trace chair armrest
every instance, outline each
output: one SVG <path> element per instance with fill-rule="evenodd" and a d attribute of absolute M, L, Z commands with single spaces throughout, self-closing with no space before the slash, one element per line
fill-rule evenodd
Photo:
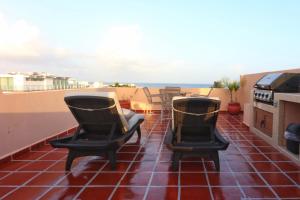
<path fill-rule="evenodd" d="M 163 95 L 159 94 L 152 94 L 149 96 L 154 97 L 161 97 Z"/>
<path fill-rule="evenodd" d="M 215 130 L 215 135 L 217 139 L 228 146 L 229 144 L 229 142 L 228 141 L 224 139 L 225 138 L 221 136 L 217 128 Z"/>
<path fill-rule="evenodd" d="M 129 130 L 130 130 L 138 124 L 139 124 L 144 121 L 144 117 L 145 119 L 144 115 L 140 114 L 134 114 L 130 119 L 129 121 L 128 119 Z"/>
<path fill-rule="evenodd" d="M 78 137 L 81 131 L 82 127 L 83 126 L 79 125 L 76 130 L 73 136 L 72 137 L 72 141 L 75 141 Z"/>

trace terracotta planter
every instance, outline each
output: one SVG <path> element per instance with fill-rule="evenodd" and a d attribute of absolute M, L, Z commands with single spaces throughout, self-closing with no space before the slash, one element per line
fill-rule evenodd
<path fill-rule="evenodd" d="M 120 100 L 119 102 L 121 107 L 123 108 L 130 109 L 131 109 L 131 104 L 130 100 Z"/>
<path fill-rule="evenodd" d="M 229 103 L 228 106 L 228 112 L 233 115 L 239 114 L 241 110 L 241 107 L 239 103 L 235 102 L 231 103 Z"/>

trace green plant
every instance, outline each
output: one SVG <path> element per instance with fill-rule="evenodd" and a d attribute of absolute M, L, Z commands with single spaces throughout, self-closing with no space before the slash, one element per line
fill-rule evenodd
<path fill-rule="evenodd" d="M 237 91 L 240 87 L 240 82 L 238 81 L 231 81 L 228 79 L 223 79 L 223 83 L 226 88 L 228 88 L 228 89 L 230 93 L 231 104 L 233 101 L 233 93 L 237 92 Z M 236 102 L 236 99 L 235 100 Z"/>
<path fill-rule="evenodd" d="M 111 87 L 134 87 L 132 88 L 136 87 L 134 84 L 124 83 L 125 84 L 116 82 L 115 83 L 108 85 Z"/>
<path fill-rule="evenodd" d="M 120 87 L 120 84 L 117 82 L 114 83 L 109 85 L 111 87 Z"/>
<path fill-rule="evenodd" d="M 223 81 L 214 81 L 212 88 L 224 88 L 224 86 L 222 82 Z"/>

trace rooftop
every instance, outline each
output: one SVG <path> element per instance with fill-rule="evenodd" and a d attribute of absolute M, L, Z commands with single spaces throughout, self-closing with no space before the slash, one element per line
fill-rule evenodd
<path fill-rule="evenodd" d="M 85 157 L 76 159 L 70 172 L 64 172 L 67 151 L 63 149 L 55 149 L 47 144 L 34 148 L 30 151 L 13 157 L 11 161 L 0 164 L 0 199 L 94 199 L 97 195 L 97 199 L 195 199 L 201 195 L 201 199 L 218 199 L 265 198 L 272 199 L 285 198 L 300 199 L 300 167 L 273 147 L 254 134 L 243 124 L 241 115 L 233 116 L 224 113 L 219 115 L 217 126 L 224 137 L 231 142 L 227 151 L 220 152 L 220 161 L 221 167 L 220 172 L 216 172 L 212 162 L 204 158 L 196 157 L 185 158 L 180 162 L 179 172 L 174 172 L 170 167 L 171 152 L 164 145 L 163 141 L 170 121 L 159 121 L 159 115 L 147 115 L 142 127 L 142 137 L 140 145 L 136 143 L 136 137 L 132 138 L 129 142 L 118 150 L 118 162 L 116 172 L 111 170 L 105 157 Z"/>

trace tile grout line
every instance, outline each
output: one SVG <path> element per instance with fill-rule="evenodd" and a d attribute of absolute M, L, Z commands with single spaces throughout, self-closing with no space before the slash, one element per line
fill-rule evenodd
<path fill-rule="evenodd" d="M 235 182 L 237 185 L 243 197 L 241 198 L 246 198 L 246 195 L 241 186 L 239 182 L 236 177 L 236 176 L 228 162 L 229 161 L 225 161 L 225 162 L 228 167 L 231 174 L 234 178 Z"/>
<path fill-rule="evenodd" d="M 280 198 L 276 192 L 275 192 L 271 186 L 264 178 L 261 174 L 262 173 L 258 171 L 252 163 L 248 161 L 248 158 L 244 156 L 240 150 L 240 149 L 238 146 L 237 149 L 241 154 L 248 162 L 251 167 L 252 167 L 259 177 L 263 180 L 266 185 L 272 192 L 275 196 L 276 198 Z M 231 127 L 232 127 L 237 130 L 238 130 L 238 129 L 231 125 Z M 264 154 L 263 156 L 265 156 Z"/>
<path fill-rule="evenodd" d="M 142 147 L 143 144 L 141 144 L 138 151 L 136 153 L 133 159 L 134 160 L 130 162 L 130 163 L 125 172 L 122 173 L 124 173 L 116 185 L 115 185 L 113 190 L 108 198 L 109 200 L 112 199 L 112 198 L 115 193 L 117 189 L 118 188 L 119 188 L 122 181 L 128 173 L 134 162 L 133 161 L 136 160 L 137 157 L 141 151 Z M 144 145 L 145 144 L 147 140 L 148 142 L 148 139 L 152 133 L 153 129 L 157 126 L 158 120 L 158 118 L 153 125 L 151 130 L 147 133 L 147 137 L 146 137 L 145 141 Z"/>
<path fill-rule="evenodd" d="M 221 116 L 221 120 L 219 128 L 224 131 L 225 138 L 232 142 L 232 146 L 236 149 L 230 149 L 229 154 L 224 154 L 225 159 L 227 155 L 241 155 L 245 160 L 240 161 L 251 166 L 254 171 L 250 172 L 242 171 L 240 172 L 232 170 L 230 164 L 230 158 L 233 158 L 235 162 L 238 157 L 228 157 L 228 159 L 222 160 L 228 167 L 244 197 L 241 199 L 275 199 L 279 198 L 278 194 L 273 190 L 272 186 L 279 187 L 288 187 L 290 186 L 299 188 L 299 185 L 293 179 L 289 177 L 288 173 L 292 172 L 299 173 L 300 171 L 291 171 L 285 172 L 280 168 L 278 164 L 283 163 L 295 163 L 290 161 L 273 160 L 266 155 L 277 153 L 277 152 L 269 152 L 269 148 L 265 154 L 259 147 L 269 147 L 266 145 L 255 145 L 254 141 L 260 141 L 260 139 L 255 140 L 253 133 L 249 131 L 238 130 L 244 128 L 240 126 L 241 122 L 235 117 L 227 118 L 225 116 Z M 45 154 L 40 156 L 33 160 L 12 160 L 15 161 L 26 161 L 30 162 L 16 168 L 14 171 L 0 171 L 1 172 L 9 172 L 1 177 L 0 180 L 1 180 L 10 175 L 17 172 L 31 172 L 36 174 L 21 185 L 1 185 L 1 187 L 18 187 L 0 198 L 7 197 L 19 189 L 24 187 L 35 188 L 39 187 L 44 188 L 50 187 L 37 198 L 41 198 L 52 189 L 56 187 L 61 188 L 65 187 L 76 188 L 80 188 L 75 197 L 79 196 L 100 173 L 109 173 L 109 171 L 102 171 L 108 164 L 106 160 L 104 164 L 86 184 L 77 186 L 62 186 L 56 185 L 70 173 L 66 174 L 61 177 L 53 184 L 45 186 L 41 185 L 31 185 L 27 186 L 28 183 L 39 176 L 43 173 L 47 173 L 64 172 L 62 171 L 47 171 L 52 167 L 63 160 L 65 156 L 57 160 L 38 160 L 54 152 L 57 152 L 55 148 L 48 151 L 33 151 L 36 152 L 44 152 Z M 171 172 L 154 172 L 157 165 L 163 161 L 158 160 L 164 152 L 163 147 L 167 129 L 164 131 L 153 131 L 146 134 L 146 138 L 141 145 L 127 145 L 130 146 L 139 146 L 138 151 L 132 152 L 117 152 L 121 154 L 131 153 L 136 155 L 131 159 L 122 161 L 129 163 L 126 171 L 114 171 L 117 172 L 124 173 L 118 183 L 118 185 L 93 185 L 93 187 L 114 187 L 114 190 L 110 193 L 111 198 L 115 195 L 117 188 L 128 187 L 130 185 L 121 185 L 121 182 L 127 174 L 131 173 L 129 169 L 135 163 L 143 163 L 144 161 L 140 160 L 136 160 L 137 156 L 141 153 L 145 154 L 147 152 L 141 152 L 142 147 L 149 142 L 163 141 L 159 145 L 159 151 L 154 154 L 158 157 L 151 162 L 155 162 L 151 173 L 151 175 L 148 181 L 148 185 L 142 186 L 137 185 L 133 186 L 145 189 L 144 199 L 148 197 L 151 187 L 156 188 L 163 187 L 158 185 L 151 185 L 152 180 L 155 173 L 173 173 Z M 271 185 L 263 178 L 262 174 L 269 174 L 274 172 L 268 171 L 270 172 L 259 171 L 254 165 L 254 163 L 266 162 L 274 165 L 274 169 L 278 169 L 280 171 L 274 173 L 280 173 L 288 178 L 292 182 L 288 185 Z M 209 162 L 202 159 L 202 165 L 204 165 L 204 171 L 208 185 L 207 186 L 195 185 L 181 186 L 181 174 L 182 176 L 181 160 L 179 165 L 178 180 L 178 185 L 163 185 L 166 187 L 177 188 L 177 199 L 180 200 L 181 188 L 192 187 L 208 187 L 212 198 L 212 188 L 232 188 L 232 186 L 224 186 L 220 185 L 216 186 L 211 186 L 209 180 L 208 175 L 215 172 L 208 172 L 205 164 Z M 246 196 L 243 188 L 253 188 L 251 187 L 265 188 L 269 188 L 277 198 L 251 198 Z M 255 174 L 267 185 L 240 185 L 240 181 L 236 177 L 237 173 L 244 173 Z M 37 162 L 48 162 L 56 161 L 43 170 L 33 171 L 19 171 L 31 164 Z M 159 140 L 153 140 L 149 138 L 156 132 L 164 136 Z M 267 160 L 255 160 L 256 157 L 248 157 L 248 155 L 254 155 L 256 154 L 261 155 L 261 158 L 265 158 Z M 258 151 L 256 152 L 242 153 L 248 148 L 252 148 Z M 158 125 L 156 120 L 152 125 L 152 130 Z M 240 123 L 227 123 L 231 120 L 237 121 Z M 95 171 L 83 171 L 89 173 L 95 173 Z M 191 163 L 199 161 L 185 161 Z M 192 171 L 189 173 L 194 173 L 199 171 Z M 231 129 L 237 130 L 239 131 L 231 131 Z M 289 199 L 299 199 L 294 197 Z M 169 120 L 166 124 L 170 124 Z M 223 174 L 227 172 L 219 172 Z M 278 152 L 281 156 L 282 153 Z M 165 126 L 163 124 L 159 126 Z"/>
<path fill-rule="evenodd" d="M 46 171 L 53 166 L 58 163 L 61 159 L 60 159 L 56 161 L 43 170 L 42 171 L 38 171 L 37 174 L 32 177 L 26 181 L 21 185 L 19 185 L 14 189 L 11 191 L 7 193 L 3 196 L 0 198 L 4 198 L 8 196 L 19 189 L 23 187 L 28 183 L 37 177 L 41 174 Z M 23 166 L 22 166 L 15 171 L 16 172 L 21 172 L 21 173 L 24 171 L 18 171 L 23 168 L 24 168 L 29 165 L 35 162 L 31 162 L 27 164 Z M 44 156 L 45 156 L 50 153 L 54 151 L 56 149 L 52 149 L 52 150 L 45 154 Z"/>
<path fill-rule="evenodd" d="M 252 163 L 253 162 L 250 162 L 248 158 L 244 156 L 240 150 L 240 148 L 236 146 L 236 148 L 245 159 L 246 159 L 247 163 L 249 163 L 249 164 L 254 170 L 259 177 L 263 180 L 266 185 L 275 195 L 276 196 L 278 195 L 273 190 L 269 184 L 263 177 L 260 173 L 262 173 L 258 171 Z M 238 129 L 230 124 L 230 126 L 237 130 L 238 130 Z M 267 158 L 263 153 L 262 155 L 266 158 Z M 256 148 L 255 147 L 254 144 L 252 147 Z M 252 143 L 250 142 L 249 142 L 250 144 Z M 274 172 L 269 172 L 272 173 Z"/>
<path fill-rule="evenodd" d="M 29 185 L 25 187 L 32 188 L 36 188 L 40 187 L 44 188 L 48 188 L 49 186 L 53 188 L 63 188 L 67 187 L 74 188 L 80 188 L 84 186 L 80 185 L 74 185 L 70 186 L 62 185 L 52 185 L 54 186 L 46 185 Z M 198 185 L 183 185 L 180 187 L 184 188 L 193 187 L 201 188 L 205 188 L 209 187 L 205 185 L 201 185 L 197 184 Z M 253 187 L 261 188 L 265 188 L 268 186 L 262 185 L 244 185 L 240 187 L 250 188 Z M 219 185 L 221 186 L 215 185 L 217 186 L 210 186 L 213 188 L 232 188 L 236 186 L 230 185 Z M 98 188 L 105 187 L 111 187 L 115 185 L 92 185 L 92 187 L 100 187 Z M 7 188 L 15 187 L 15 185 L 4 185 L 0 187 Z M 276 185 L 276 187 L 289 187 L 293 186 L 296 187 L 293 185 Z M 136 185 L 132 187 L 138 187 L 145 188 L 148 186 L 142 186 L 144 185 L 138 186 L 140 185 Z M 151 187 L 164 187 L 164 186 L 158 185 L 151 185 Z M 171 186 L 166 186 L 167 187 L 178 187 L 178 185 L 169 185 Z M 126 185 L 121 185 L 118 187 L 129 187 Z M 166 173 L 164 172 L 155 172 L 158 173 Z M 229 172 L 222 172 L 225 173 L 231 173 Z M 198 172 L 196 172 L 200 174 L 202 173 Z M 149 172 L 144 172 L 147 173 L 151 173 Z M 61 181 L 61 179 L 57 180 L 60 181 Z M 189 173 L 191 172 L 186 172 Z M 114 171 L 113 173 L 115 173 Z M 131 173 L 130 171 L 129 173 Z M 87 187 L 89 187 L 88 185 Z"/>
<path fill-rule="evenodd" d="M 7 172 L 9 173 L 4 176 L 0 178 L 0 180 L 1 180 L 10 175 L 14 173 L 20 169 L 22 169 L 24 167 L 28 166 L 28 165 L 37 161 L 53 161 L 51 160 L 37 160 L 45 156 L 53 151 L 53 148 L 52 150 L 47 152 L 48 151 L 41 151 L 46 153 L 42 155 L 41 155 L 35 159 L 33 160 L 17 160 L 13 159 L 9 162 L 28 162 L 28 163 L 23 165 L 23 166 L 18 167 L 16 170 L 10 171 L 0 171 L 1 172 Z M 35 172 L 37 171 L 33 171 L 31 172 Z M 32 152 L 31 150 L 29 153 Z M 27 172 L 29 171 L 24 171 Z M 55 159 L 54 161 L 56 161 Z"/>
<path fill-rule="evenodd" d="M 235 182 L 237 185 L 237 186 L 239 189 L 243 197 L 241 198 L 245 198 L 246 196 L 246 195 L 238 181 L 235 175 L 235 174 L 232 169 L 227 160 L 223 161 L 225 162 L 231 174 L 234 178 Z M 219 131 L 223 132 L 221 131 L 224 129 L 220 128 L 221 130 Z"/>
<path fill-rule="evenodd" d="M 206 180 L 208 187 L 211 199 L 214 200 L 214 198 L 212 188 L 210 184 L 210 183 L 206 167 L 203 159 L 201 159 L 204 170 L 204 175 L 205 173 Z"/>
<path fill-rule="evenodd" d="M 60 182 L 71 173 L 71 172 L 72 171 L 68 172 L 60 178 L 53 184 L 49 187 L 49 189 L 44 192 L 35 199 L 40 199 L 41 198 L 52 189 L 58 186 L 56 185 Z M 55 172 L 48 172 L 51 173 L 57 173 Z M 66 186 L 62 186 L 60 187 L 64 187 Z"/>
<path fill-rule="evenodd" d="M 60 185 L 56 185 L 59 183 L 65 178 L 73 172 L 71 170 L 69 171 L 55 182 L 55 183 L 51 185 L 49 189 L 43 193 L 38 197 L 36 198 L 39 199 L 41 198 L 51 190 L 54 188 L 59 187 L 68 187 L 70 186 Z M 99 170 L 100 172 L 105 165 L 106 165 L 107 161 L 106 160 L 104 164 Z M 92 173 L 95 171 L 86 171 L 83 173 Z M 83 186 L 79 186 L 77 187 L 81 187 Z M 67 171 L 62 171 L 65 172 Z M 75 170 L 74 172 L 76 172 Z"/>
<path fill-rule="evenodd" d="M 178 178 L 178 182 L 177 186 L 178 184 L 178 188 L 177 195 L 178 195 L 177 198 L 179 200 L 181 199 L 181 160 L 179 160 L 179 167 Z"/>
<path fill-rule="evenodd" d="M 40 199 L 41 198 L 52 189 L 56 187 L 56 185 L 68 175 L 71 173 L 68 173 L 64 175 L 60 178 L 52 185 L 50 186 L 48 190 L 47 190 L 38 197 L 35 199 Z M 60 186 L 63 187 L 65 186 Z"/>
<path fill-rule="evenodd" d="M 104 168 L 104 167 L 108 165 L 109 162 L 107 160 L 104 165 L 101 167 L 100 168 L 90 180 L 85 184 L 83 185 L 85 186 L 80 186 L 81 188 L 74 197 L 73 199 L 77 199 L 79 196 L 86 188 L 95 178 L 99 173 L 100 175 L 100 173 Z"/>
<path fill-rule="evenodd" d="M 58 150 L 56 149 L 52 149 L 49 151 L 37 151 L 39 150 L 29 151 L 32 152 L 42 152 L 46 153 L 44 155 L 40 155 L 40 156 L 33 160 L 15 160 L 15 159 L 11 161 L 17 162 L 20 161 L 20 162 L 27 161 L 28 163 L 21 166 L 12 171 L 10 170 L 6 170 L 0 172 L 2 172 L 9 173 L 4 176 L 0 178 L 0 180 L 13 173 L 18 172 L 19 172 L 19 169 L 25 168 L 27 166 L 33 163 L 37 162 L 41 162 L 58 161 L 56 160 L 39 160 L 44 157 L 45 157 L 49 154 L 55 152 L 58 152 L 55 150 Z M 46 170 L 43 170 L 39 171 L 20 171 L 23 172 L 35 172 L 35 173 L 39 172 L 43 172 Z M 64 159 L 67 156 L 65 156 L 61 158 L 60 157 L 59 161 Z M 57 153 L 65 153 L 63 152 L 59 152 Z M 137 152 L 132 152 L 135 153 Z M 44 145 L 46 145 L 45 143 Z"/>
<path fill-rule="evenodd" d="M 130 162 L 130 163 L 127 168 L 125 172 L 122 172 L 123 175 L 122 176 L 116 185 L 114 185 L 114 188 L 110 195 L 108 199 L 112 199 L 112 198 L 116 191 L 119 186 L 120 186 L 121 182 L 125 177 L 128 173 L 130 169 L 134 162 Z M 140 151 L 142 147 L 140 147 L 138 151 L 137 151 L 135 156 L 134 156 L 133 160 L 135 160 L 140 152 Z"/>
<path fill-rule="evenodd" d="M 159 155 L 156 159 L 155 163 L 153 167 L 149 181 L 144 195 L 143 200 L 146 200 L 146 197 L 148 196 L 150 185 L 151 187 L 151 183 L 154 175 L 155 168 L 156 170 L 157 165 L 159 162 Z M 167 124 L 166 129 L 164 133 L 164 135 L 162 139 L 162 143 L 160 144 L 160 148 L 158 152 L 158 153 L 160 156 L 164 145 L 165 136 L 167 132 L 169 127 L 169 123 L 170 123 L 168 119 L 166 126 Z"/>
<path fill-rule="evenodd" d="M 299 186 L 293 179 L 288 176 L 286 172 L 285 172 L 271 159 L 267 156 L 266 157 L 265 153 L 260 150 L 257 146 L 252 144 L 252 143 L 248 141 L 252 146 L 253 147 L 261 154 L 272 164 L 282 173 L 292 182 L 297 186 L 299 187 Z M 270 146 L 274 148 L 271 144 Z M 295 162 L 291 161 L 289 161 L 293 163 Z M 280 152 L 279 152 L 280 154 L 282 153 Z M 234 128 L 236 129 L 235 126 Z M 278 152 L 273 152 L 276 153 Z M 287 162 L 289 162 L 288 160 Z"/>

